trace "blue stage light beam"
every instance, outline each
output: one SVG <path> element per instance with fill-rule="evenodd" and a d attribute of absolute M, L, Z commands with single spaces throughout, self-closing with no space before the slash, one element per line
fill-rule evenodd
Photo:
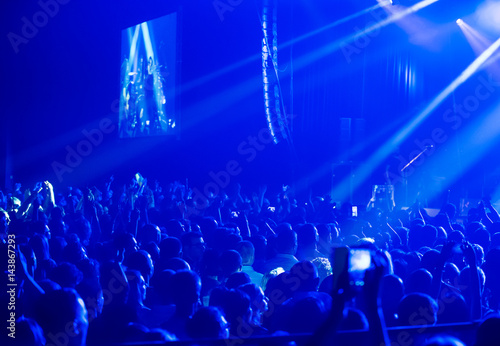
<path fill-rule="evenodd" d="M 404 17 L 428 6 L 439 0 L 424 0 L 389 17 L 367 28 L 363 31 L 338 40 L 328 46 L 307 54 L 296 61 L 295 66 L 295 70 L 303 68 L 315 60 L 319 59 L 331 52 L 341 48 L 345 44 L 352 42 L 362 35 L 370 33 L 394 22 Z M 181 93 L 198 86 L 233 70 L 233 69 L 240 68 L 247 63 L 255 59 L 261 59 L 262 54 L 259 54 L 254 57 L 251 57 L 196 80 L 181 87 Z M 217 99 L 221 96 L 227 102 L 231 103 L 248 96 L 252 91 L 251 85 L 253 78 L 230 88 L 230 93 L 234 96 L 230 97 L 224 95 L 225 91 L 220 94 L 214 95 Z M 213 109 L 225 108 L 220 105 L 210 97 L 188 108 L 191 110 L 196 110 L 195 114 L 204 114 L 196 119 L 200 121 L 204 118 L 211 116 L 213 112 L 207 112 L 207 107 L 216 107 Z M 290 71 L 286 69 L 280 77 L 286 76 Z M 201 105 L 204 105 L 204 111 L 199 111 Z"/>
<path fill-rule="evenodd" d="M 418 11 L 438 1 L 439 0 L 424 0 L 389 17 L 371 26 L 360 32 L 338 40 L 331 44 L 314 52 L 310 53 L 303 57 L 299 58 L 295 68 L 298 69 L 303 68 L 312 62 L 340 48 L 344 45 L 353 42 L 361 36 L 366 35 L 383 27 L 391 24 L 396 21 L 401 19 L 410 14 Z M 181 88 L 181 93 L 200 85 L 231 71 L 244 66 L 246 64 L 258 59 L 261 59 L 262 54 L 257 54 L 253 56 L 227 67 L 192 82 L 188 83 Z M 379 5 L 382 6 L 388 3 L 385 1 L 380 1 Z M 290 44 L 290 41 L 278 46 L 281 47 Z M 366 9 L 361 12 L 365 13 Z M 356 14 L 349 17 L 356 16 Z"/>
<path fill-rule="evenodd" d="M 456 144 L 451 141 L 447 143 L 447 149 L 445 146 L 442 151 L 436 152 L 436 156 L 432 157 L 428 165 L 439 171 L 445 171 L 439 175 L 446 176 L 446 180 L 442 184 L 440 191 L 434 191 L 428 194 L 427 198 L 432 199 L 438 194 L 450 187 L 468 171 L 472 167 L 476 165 L 494 148 L 498 146 L 500 135 L 500 103 L 497 104 L 481 114 L 475 115 L 475 121 L 472 123 L 460 133 L 460 157 L 458 165 L 455 156 L 449 154 L 450 151 L 456 151 Z M 496 170 L 498 162 L 492 162 L 488 164 L 488 168 Z M 493 195 L 497 195 L 495 200 L 500 198 L 500 189 Z"/>
<path fill-rule="evenodd" d="M 467 40 L 476 54 L 479 55 L 493 43 L 475 29 L 471 27 L 471 26 L 461 19 L 460 20 L 460 24 L 457 19 L 457 23 Z"/>
<path fill-rule="evenodd" d="M 145 48 L 147 54 L 147 58 L 152 57 L 154 61 L 155 59 L 154 52 L 149 32 L 148 24 L 145 22 L 140 24 L 143 33 Z"/>
<path fill-rule="evenodd" d="M 155 64 L 157 63 L 156 58 L 156 51 L 155 47 L 152 42 L 151 37 L 149 30 L 148 24 L 149 23 L 145 22 L 140 24 L 142 29 L 145 47 L 147 55 L 148 62 L 149 64 L 149 58 L 152 58 L 152 63 Z M 161 90 L 159 90 L 159 85 L 155 82 L 152 87 L 154 88 L 154 95 L 156 107 L 159 109 L 161 108 Z M 155 75 L 158 71 L 154 71 Z M 154 78 L 156 79 L 156 75 Z"/>
<path fill-rule="evenodd" d="M 493 42 L 476 29 L 471 27 L 467 22 L 463 21 L 459 26 L 467 40 L 471 46 L 476 55 L 479 55 L 487 49 Z M 500 77 L 500 65 L 497 63 L 500 57 L 500 53 L 497 53 L 489 59 L 483 66 L 485 70 L 497 77 Z"/>
<path fill-rule="evenodd" d="M 327 25 L 300 36 L 294 39 L 288 41 L 281 45 L 280 44 L 280 48 L 284 48 L 312 37 L 321 33 L 325 31 L 333 28 L 352 20 L 362 16 L 362 15 L 367 14 L 377 9 L 390 4 L 390 1 L 380 1 L 379 3 L 370 7 L 335 21 Z"/>
<path fill-rule="evenodd" d="M 440 25 L 424 17 L 420 16 L 415 13 L 411 13 L 402 20 L 397 21 L 396 25 L 397 25 L 407 33 L 409 42 L 415 45 L 422 46 L 431 51 L 440 51 L 447 40 L 448 39 L 451 26 L 446 26 Z M 393 6 L 383 6 L 383 9 L 389 14 L 396 14 L 406 7 L 399 4 L 399 2 Z"/>
<path fill-rule="evenodd" d="M 347 37 L 335 41 L 310 53 L 299 59 L 295 64 L 296 68 L 303 68 L 311 63 L 320 59 L 354 42 L 359 38 L 366 37 L 370 34 L 379 30 L 409 15 L 417 12 L 424 8 L 437 2 L 439 0 L 424 0 L 410 7 L 405 8 L 374 24 Z"/>
<path fill-rule="evenodd" d="M 470 77 L 497 51 L 500 46 L 500 37 L 477 58 L 450 84 L 430 102 L 428 106 L 421 112 L 407 125 L 398 133 L 391 138 L 376 151 L 354 174 L 356 178 L 353 183 L 355 189 L 360 186 L 394 149 L 408 137 L 448 96 Z M 348 191 L 349 181 L 345 180 L 333 189 L 334 197 L 337 200 L 344 200 L 348 197 L 349 189 Z"/>
<path fill-rule="evenodd" d="M 406 120 L 407 116 L 403 117 L 399 117 L 392 122 L 388 123 L 380 132 L 369 134 L 364 138 L 362 142 L 358 143 L 349 149 L 348 152 L 343 153 L 337 158 L 331 157 L 326 157 L 325 163 L 324 163 L 310 174 L 303 180 L 304 184 L 297 184 L 298 186 L 307 185 L 305 182 L 314 183 L 330 172 L 332 168 L 332 162 L 343 163 L 353 162 L 361 153 L 369 148 L 374 147 L 375 143 L 380 142 L 383 138 L 387 138 L 392 133 L 397 130 L 402 123 Z"/>
<path fill-rule="evenodd" d="M 139 36 L 140 29 L 140 25 L 136 25 L 134 31 L 134 33 L 131 40 L 129 56 L 129 63 L 134 63 L 134 70 L 136 70 L 137 66 L 137 44 Z"/>
<path fill-rule="evenodd" d="M 327 30 L 350 21 L 384 6 L 389 5 L 391 1 L 380 0 L 379 3 L 363 10 L 338 20 L 323 27 L 312 31 L 296 38 L 278 45 L 278 49 L 285 48 L 302 41 L 310 38 Z M 262 59 L 262 53 L 258 53 L 249 57 L 212 73 L 187 83 L 182 86 L 181 92 L 187 91 L 203 84 L 211 80 L 256 61 Z"/>
<path fill-rule="evenodd" d="M 500 38 L 488 48 L 465 69 L 460 75 L 439 94 L 431 102 L 415 119 L 396 135 L 394 139 L 396 143 L 400 143 L 420 125 L 427 117 L 430 114 L 455 90 L 478 70 L 495 52 L 500 46 Z"/>

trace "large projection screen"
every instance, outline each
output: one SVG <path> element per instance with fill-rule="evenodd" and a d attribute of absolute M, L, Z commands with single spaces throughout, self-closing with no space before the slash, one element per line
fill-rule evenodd
<path fill-rule="evenodd" d="M 121 47 L 121 64 L 119 130 L 120 138 L 142 137 L 164 135 L 179 135 L 180 127 L 176 104 L 177 35 L 177 14 L 174 13 L 133 26 L 122 30 Z"/>

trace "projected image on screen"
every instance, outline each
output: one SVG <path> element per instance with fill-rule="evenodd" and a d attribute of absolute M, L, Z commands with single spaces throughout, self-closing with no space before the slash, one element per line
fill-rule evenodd
<path fill-rule="evenodd" d="M 122 31 L 122 42 L 121 53 L 122 57 L 121 72 L 121 86 L 119 121 L 120 138 L 160 135 L 178 135 L 179 127 L 175 105 L 176 43 L 176 14 L 174 13 L 163 17 L 142 23 L 126 29 Z"/>

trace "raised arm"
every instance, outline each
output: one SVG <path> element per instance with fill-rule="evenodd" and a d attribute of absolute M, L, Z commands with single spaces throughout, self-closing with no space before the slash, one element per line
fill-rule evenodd
<path fill-rule="evenodd" d="M 20 300 L 24 308 L 28 310 L 32 308 L 36 303 L 41 295 L 45 293 L 43 289 L 38 285 L 34 279 L 29 273 L 27 266 L 27 262 L 25 257 L 21 250 L 18 247 L 15 252 L 17 265 L 16 266 L 15 273 L 17 277 L 15 282 L 19 283 L 19 288 Z M 14 239 L 15 235 L 9 235 L 9 239 Z"/>
<path fill-rule="evenodd" d="M 442 279 L 444 267 L 446 262 L 451 256 L 452 250 L 456 243 L 450 241 L 444 244 L 435 267 L 432 273 L 433 278 L 432 279 L 432 285 L 431 290 L 432 294 L 432 298 L 437 299 L 441 290 Z"/>
<path fill-rule="evenodd" d="M 34 191 L 30 193 L 30 191 L 26 189 L 25 195 L 25 199 L 16 213 L 16 218 L 21 219 L 27 214 L 34 201 L 40 192 L 42 191 L 43 187 L 37 184 Z"/>
<path fill-rule="evenodd" d="M 50 212 L 51 209 L 55 207 L 55 198 L 52 184 L 48 181 L 43 181 L 43 186 L 46 192 L 46 196 L 45 197 L 43 206 L 43 210 L 45 213 Z"/>
<path fill-rule="evenodd" d="M 402 243 L 401 238 L 392 226 L 387 222 L 386 225 L 386 229 L 390 235 L 394 246 L 395 247 L 397 248 L 402 246 Z"/>
<path fill-rule="evenodd" d="M 486 226 L 489 227 L 493 222 L 489 217 L 486 211 L 486 209 L 485 205 L 483 201 L 480 201 L 478 207 L 479 214 L 481 218 L 481 223 Z"/>
<path fill-rule="evenodd" d="M 491 221 L 496 222 L 500 222 L 500 216 L 496 209 L 493 206 L 490 200 L 485 200 L 484 203 L 485 208 L 487 208 L 490 212 L 491 217 Z"/>
<path fill-rule="evenodd" d="M 461 247 L 464 253 L 465 258 L 470 268 L 470 280 L 471 286 L 469 291 L 471 295 L 471 299 L 470 314 L 472 320 L 477 320 L 481 318 L 482 314 L 481 302 L 480 285 L 479 278 L 478 269 L 475 252 L 473 246 L 468 242 L 464 242 Z"/>

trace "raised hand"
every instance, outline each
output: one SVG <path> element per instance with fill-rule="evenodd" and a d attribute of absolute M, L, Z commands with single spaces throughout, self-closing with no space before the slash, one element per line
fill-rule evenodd
<path fill-rule="evenodd" d="M 108 192 L 111 188 L 111 185 L 114 180 L 114 175 L 111 175 L 111 176 L 108 181 L 105 185 L 107 191 L 108 189 Z"/>
<path fill-rule="evenodd" d="M 44 181 L 43 184 L 44 188 L 46 188 L 48 190 L 53 191 L 53 187 L 51 183 L 48 181 Z"/>

